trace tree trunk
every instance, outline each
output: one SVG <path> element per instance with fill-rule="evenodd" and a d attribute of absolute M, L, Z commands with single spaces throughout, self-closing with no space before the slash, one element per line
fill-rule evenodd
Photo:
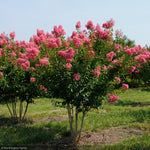
<path fill-rule="evenodd" d="M 70 128 L 71 132 L 71 137 L 74 138 L 74 134 L 73 127 L 72 122 L 73 124 L 73 116 L 71 114 L 71 109 L 69 104 L 67 104 L 68 115 Z"/>
<path fill-rule="evenodd" d="M 24 102 L 20 101 L 20 105 L 19 118 L 20 122 L 22 118 L 23 107 L 23 103 Z"/>
<path fill-rule="evenodd" d="M 11 116 L 12 119 L 13 115 L 10 108 L 8 103 L 7 102 L 7 107 Z"/>
<path fill-rule="evenodd" d="M 26 114 L 28 109 L 28 104 L 30 103 L 27 102 L 24 114 L 21 120 L 24 120 Z"/>
<path fill-rule="evenodd" d="M 86 112 L 85 114 L 85 111 L 83 111 L 82 122 L 81 123 L 81 127 L 79 133 L 79 135 L 77 141 L 78 143 L 81 137 L 81 133 L 83 128 L 83 124 Z"/>

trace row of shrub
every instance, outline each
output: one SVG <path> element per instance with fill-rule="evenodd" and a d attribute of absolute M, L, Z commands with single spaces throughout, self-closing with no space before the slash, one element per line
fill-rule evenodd
<path fill-rule="evenodd" d="M 71 36 L 65 37 L 66 32 L 64 30 L 61 25 L 57 27 L 56 25 L 51 33 L 46 33 L 42 30 L 37 29 L 37 34 L 31 37 L 29 42 L 14 40 L 15 36 L 15 32 L 13 32 L 8 36 L 1 33 L 0 38 L 0 92 L 1 96 L 0 101 L 6 104 L 12 118 L 16 121 L 20 121 L 24 119 L 29 105 L 33 100 L 35 98 L 42 95 L 51 98 L 58 98 L 62 101 L 55 101 L 56 104 L 60 104 L 67 108 L 68 112 L 69 122 L 72 138 L 78 139 L 79 141 L 83 125 L 84 117 L 91 108 L 98 108 L 102 105 L 102 101 L 107 97 L 109 102 L 114 102 L 120 98 L 112 93 L 113 89 L 121 87 L 122 90 L 127 90 L 130 86 L 126 83 L 132 83 L 133 81 L 139 84 L 147 83 L 148 84 L 150 80 L 148 75 L 150 74 L 149 66 L 150 56 L 150 52 L 145 47 L 135 46 L 134 42 L 130 40 L 125 36 L 123 36 L 121 31 L 117 30 L 114 35 L 113 31 L 114 21 L 111 19 L 102 25 L 102 27 L 98 24 L 95 26 L 92 21 L 88 21 L 86 25 L 85 24 L 86 29 L 82 30 L 80 20 L 76 25 L 76 31 L 73 31 Z M 82 115 L 82 121 L 80 129 L 78 125 L 78 115 L 81 111 Z M 16 107 L 19 102 L 19 114 L 17 114 Z M 26 102 L 26 106 L 24 111 L 23 102 Z M 75 119 L 75 128 L 73 128 L 73 122 Z"/>

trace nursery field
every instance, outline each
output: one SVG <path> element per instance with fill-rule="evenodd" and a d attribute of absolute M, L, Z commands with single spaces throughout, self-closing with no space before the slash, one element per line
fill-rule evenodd
<path fill-rule="evenodd" d="M 82 135 L 79 144 L 75 146 L 71 143 L 70 138 L 69 126 L 68 122 L 68 118 L 66 109 L 62 107 L 56 107 L 52 104 L 51 99 L 45 98 L 41 98 L 35 99 L 35 103 L 30 105 L 26 116 L 27 119 L 22 123 L 20 123 L 13 125 L 10 120 L 9 113 L 5 104 L 0 104 L 0 149 L 11 148 L 15 147 L 27 149 L 67 149 L 87 149 L 118 150 L 149 150 L 150 148 L 150 88 L 145 88 L 140 88 L 129 89 L 128 91 L 117 95 L 121 98 L 116 103 L 112 103 L 104 102 L 100 109 L 92 110 L 85 117 Z M 79 116 L 79 124 L 81 121 L 81 116 Z"/>

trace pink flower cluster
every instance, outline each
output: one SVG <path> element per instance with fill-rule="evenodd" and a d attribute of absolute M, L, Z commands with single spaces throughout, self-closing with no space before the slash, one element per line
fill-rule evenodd
<path fill-rule="evenodd" d="M 104 70 L 107 70 L 108 69 L 105 64 L 103 67 Z"/>
<path fill-rule="evenodd" d="M 41 43 L 44 43 L 44 46 L 47 46 L 49 48 L 57 48 L 62 45 L 61 38 L 60 40 L 60 36 L 65 34 L 64 29 L 63 31 L 62 26 L 59 26 L 57 29 L 57 26 L 54 26 L 54 32 L 53 30 L 51 34 L 47 32 L 45 35 L 44 30 L 41 30 L 37 29 L 37 35 L 32 35 L 34 36 L 30 38 L 30 42 L 34 42 L 35 44 L 39 46 Z"/>
<path fill-rule="evenodd" d="M 101 29 L 100 25 L 98 23 L 95 30 L 95 33 L 96 37 L 101 38 L 105 40 L 106 40 L 110 39 L 111 35 L 111 32 L 109 30 L 105 30 L 105 31 Z"/>
<path fill-rule="evenodd" d="M 49 64 L 49 58 L 44 57 L 43 59 L 39 59 L 40 65 L 45 66 Z"/>
<path fill-rule="evenodd" d="M 0 48 L 0 56 L 3 56 L 3 50 L 4 49 Z"/>
<path fill-rule="evenodd" d="M 123 37 L 123 35 L 122 31 L 118 30 L 116 30 L 115 33 L 115 35 L 119 37 Z"/>
<path fill-rule="evenodd" d="M 15 38 L 15 32 L 11 32 L 10 35 L 11 38 Z"/>
<path fill-rule="evenodd" d="M 21 58 L 18 58 L 17 61 L 17 63 L 21 65 L 21 66 L 26 72 L 29 68 L 30 66 L 30 64 L 29 60 Z"/>
<path fill-rule="evenodd" d="M 74 47 L 75 45 L 77 49 L 78 48 L 82 46 L 83 44 L 83 40 L 77 36 L 73 36 Z"/>
<path fill-rule="evenodd" d="M 76 46 L 76 48 L 79 48 L 85 43 L 89 45 L 91 40 L 86 36 L 85 35 L 81 30 L 78 35 L 74 30 L 71 36 L 70 40 L 74 42 L 74 46 Z"/>
<path fill-rule="evenodd" d="M 76 28 L 81 28 L 81 24 L 79 20 L 76 24 Z"/>
<path fill-rule="evenodd" d="M 59 25 L 59 27 L 55 26 L 54 27 L 54 31 L 53 29 L 52 34 L 56 35 L 55 36 L 55 37 L 59 37 L 66 34 L 66 33 L 62 27 L 62 25 Z"/>
<path fill-rule="evenodd" d="M 113 57 L 116 57 L 116 53 L 113 52 L 115 51 L 111 51 L 111 52 L 106 55 L 106 56 L 108 59 L 108 61 L 112 61 Z"/>
<path fill-rule="evenodd" d="M 32 77 L 30 78 L 30 82 L 35 82 L 36 80 L 36 78 Z"/>
<path fill-rule="evenodd" d="M 128 71 L 129 74 L 133 73 L 136 69 L 136 67 L 135 66 L 131 66 L 129 70 Z"/>
<path fill-rule="evenodd" d="M 98 68 L 97 66 L 97 70 L 96 68 L 93 72 L 94 77 L 99 77 L 101 74 L 100 70 L 101 71 L 100 65 Z"/>
<path fill-rule="evenodd" d="M 119 85 L 121 81 L 121 79 L 119 77 L 115 77 L 115 79 L 118 83 Z"/>
<path fill-rule="evenodd" d="M 122 84 L 122 86 L 123 90 L 127 91 L 129 89 L 129 85 L 127 84 Z"/>
<path fill-rule="evenodd" d="M 42 92 L 47 92 L 47 88 L 46 88 L 42 85 L 40 85 L 40 90 L 42 90 Z"/>
<path fill-rule="evenodd" d="M 109 29 L 113 27 L 115 23 L 114 24 L 114 19 L 113 21 L 112 19 L 108 21 L 102 25 L 103 27 L 104 28 Z"/>
<path fill-rule="evenodd" d="M 33 47 L 31 48 L 26 48 L 26 52 L 27 54 L 26 55 L 29 59 L 34 60 L 36 59 L 40 52 L 37 48 Z"/>
<path fill-rule="evenodd" d="M 0 76 L 3 76 L 3 72 L 0 72 Z"/>
<path fill-rule="evenodd" d="M 47 39 L 46 44 L 48 48 L 57 48 L 62 45 L 61 40 L 60 38 L 50 38 L 52 39 Z"/>
<path fill-rule="evenodd" d="M 117 101 L 118 99 L 119 101 L 119 97 L 115 95 L 111 94 L 108 94 L 109 98 L 108 97 L 110 104 L 112 102 L 113 103 Z"/>
<path fill-rule="evenodd" d="M 92 48 L 91 50 L 88 51 L 84 57 L 84 59 L 94 59 L 95 55 L 95 50 L 94 52 Z"/>
<path fill-rule="evenodd" d="M 146 63 L 148 59 L 149 62 L 150 60 L 150 52 L 148 51 L 144 51 L 143 54 L 140 54 L 135 57 L 136 58 L 134 59 L 140 63 Z"/>
<path fill-rule="evenodd" d="M 79 81 L 80 79 L 80 75 L 81 74 L 77 73 L 73 75 L 73 81 L 76 81 L 74 80 Z"/>
<path fill-rule="evenodd" d="M 67 63 L 65 66 L 66 69 L 70 70 L 72 66 L 71 63 Z"/>
<path fill-rule="evenodd" d="M 127 54 L 131 56 L 134 54 L 135 55 L 139 54 L 147 50 L 144 48 L 146 47 L 142 48 L 139 44 L 138 46 L 130 48 L 126 47 L 124 48 Z"/>
<path fill-rule="evenodd" d="M 58 54 L 62 57 L 60 58 L 64 58 L 67 62 L 71 63 L 73 59 L 75 52 L 71 46 L 68 50 L 62 50 L 58 51 Z"/>
<path fill-rule="evenodd" d="M 7 44 L 8 40 L 8 37 L 6 36 L 2 33 L 1 32 L 0 39 L 0 46 L 2 46 L 6 44 Z"/>
<path fill-rule="evenodd" d="M 95 26 L 94 26 L 92 21 L 90 21 L 92 20 L 88 21 L 86 25 L 84 26 L 88 27 L 86 28 L 91 30 L 95 29 Z"/>

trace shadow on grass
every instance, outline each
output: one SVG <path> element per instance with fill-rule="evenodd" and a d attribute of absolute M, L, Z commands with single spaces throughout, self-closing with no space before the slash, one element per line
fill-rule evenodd
<path fill-rule="evenodd" d="M 150 88 L 148 87 L 146 88 L 142 88 L 141 91 L 143 91 L 150 92 Z"/>
<path fill-rule="evenodd" d="M 30 119 L 25 119 L 20 122 L 19 122 L 15 120 L 13 120 L 13 118 L 3 116 L 5 115 L 0 115 L 0 127 L 3 126 L 14 126 L 20 124 L 20 125 L 23 124 L 21 125 L 26 124 L 31 124 L 34 122 Z"/>
<path fill-rule="evenodd" d="M 19 147 L 24 146 L 22 147 L 27 147 L 27 149 L 40 150 L 50 149 L 54 150 L 61 149 L 76 149 L 76 147 L 73 143 L 70 137 L 70 133 L 67 129 L 67 125 L 59 123 L 55 123 L 37 124 L 24 124 L 20 123 L 13 125 L 8 125 L 9 119 L 10 118 L 5 118 L 2 116 L 0 116 L 0 122 L 2 121 L 0 128 L 0 146 L 5 147 L 14 147 L 18 146 Z"/>
<path fill-rule="evenodd" d="M 150 104 L 150 103 L 147 102 L 143 103 L 145 102 L 140 102 L 126 101 L 118 100 L 118 102 L 113 105 L 118 106 L 130 106 L 135 107 L 140 106 L 138 107 L 149 106 Z"/>

